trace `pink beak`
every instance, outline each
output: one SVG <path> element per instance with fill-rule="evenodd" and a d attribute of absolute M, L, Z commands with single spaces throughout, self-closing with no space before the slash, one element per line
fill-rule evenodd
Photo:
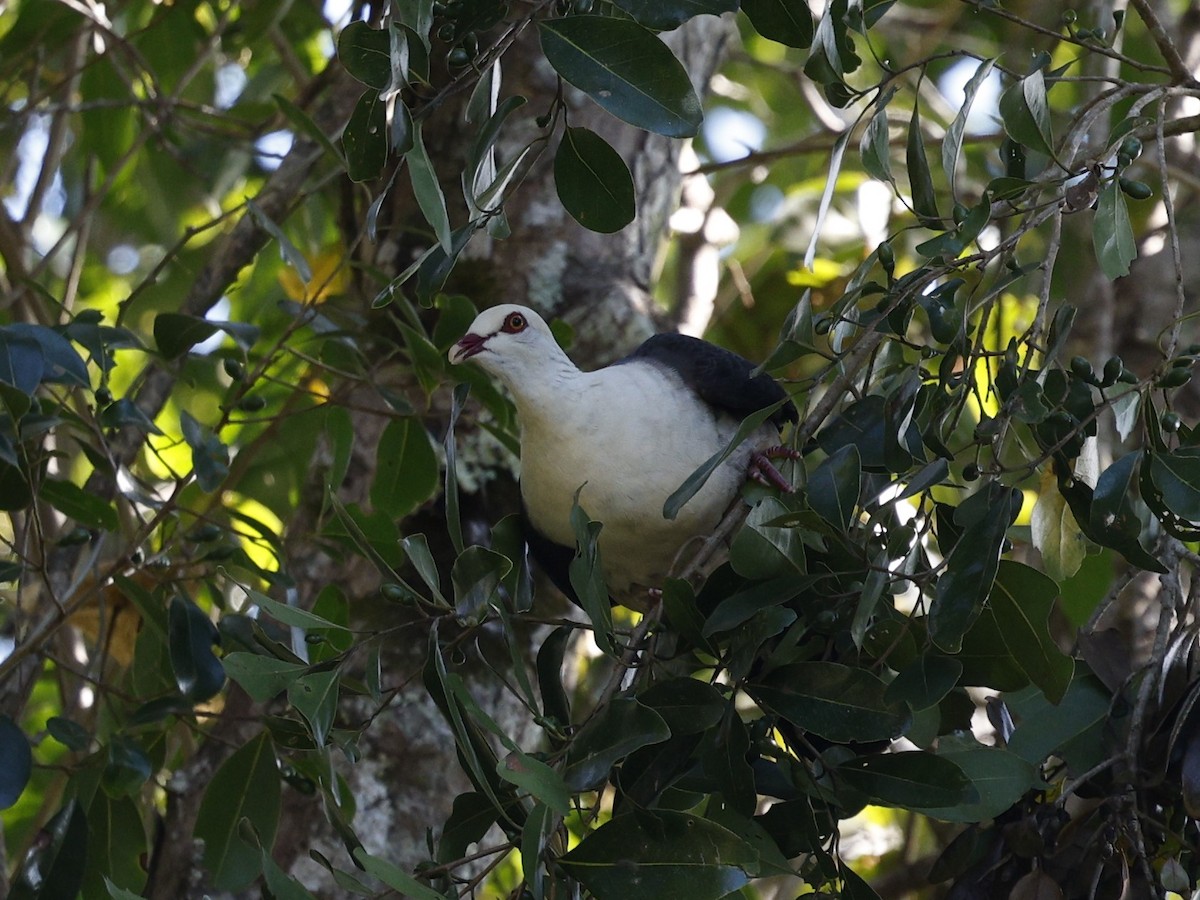
<path fill-rule="evenodd" d="M 487 337 L 472 333 L 467 333 L 452 348 L 449 355 L 449 359 L 452 364 L 459 364 L 485 350 Z"/>

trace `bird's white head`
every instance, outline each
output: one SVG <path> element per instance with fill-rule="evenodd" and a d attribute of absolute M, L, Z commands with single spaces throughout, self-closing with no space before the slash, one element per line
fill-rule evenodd
<path fill-rule="evenodd" d="M 556 367 L 569 362 L 543 318 L 530 308 L 513 304 L 504 304 L 486 310 L 479 314 L 466 333 L 451 349 L 448 355 L 451 364 L 459 364 L 473 358 L 488 372 L 510 384 L 520 379 L 522 373 L 543 371 L 549 366 Z"/>

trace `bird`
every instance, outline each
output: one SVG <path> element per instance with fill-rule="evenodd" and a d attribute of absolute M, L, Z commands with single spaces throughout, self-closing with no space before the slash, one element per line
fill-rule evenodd
<path fill-rule="evenodd" d="M 474 363 L 506 387 L 514 400 L 520 432 L 520 488 L 528 546 L 535 561 L 570 599 L 576 600 L 566 570 L 577 549 L 570 515 L 576 503 L 601 526 L 598 541 L 601 569 L 613 598 L 659 591 L 686 548 L 714 532 L 749 477 L 787 491 L 791 487 L 769 460 L 797 454 L 780 444 L 780 429 L 799 417 L 784 388 L 740 355 L 700 339 L 676 333 L 655 334 L 622 360 L 593 371 L 581 371 L 556 341 L 546 321 L 532 308 L 504 303 L 482 311 L 448 353 L 450 364 Z M 776 409 L 711 475 L 702 488 L 670 519 L 663 514 L 666 501 L 690 475 L 727 445 L 747 415 L 777 405 Z"/>

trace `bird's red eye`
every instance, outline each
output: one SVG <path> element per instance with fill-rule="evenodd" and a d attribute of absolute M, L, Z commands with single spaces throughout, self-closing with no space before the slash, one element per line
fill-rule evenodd
<path fill-rule="evenodd" d="M 517 333 L 523 331 L 527 325 L 527 320 L 525 316 L 520 313 L 513 313 L 508 315 L 504 321 L 503 330 L 508 333 Z"/>

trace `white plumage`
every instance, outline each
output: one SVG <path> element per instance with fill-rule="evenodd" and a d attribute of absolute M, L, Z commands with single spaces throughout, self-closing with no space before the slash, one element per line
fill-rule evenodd
<path fill-rule="evenodd" d="M 779 423 L 796 415 L 790 403 L 735 451 L 672 521 L 663 517 L 664 502 L 696 469 L 728 443 L 745 415 L 784 398 L 783 390 L 766 376 L 748 378 L 753 365 L 735 354 L 682 335 L 659 335 L 621 362 L 589 373 L 579 370 L 558 345 L 545 321 L 535 311 L 519 305 L 502 305 L 483 311 L 448 355 L 453 364 L 472 359 L 509 388 L 516 405 L 521 431 L 521 492 L 530 526 L 555 545 L 572 549 L 576 542 L 569 518 L 577 490 L 581 507 L 604 526 L 598 540 L 608 588 L 620 594 L 633 586 L 660 587 L 685 545 L 711 534 L 737 494 L 755 454 L 779 442 Z"/>

